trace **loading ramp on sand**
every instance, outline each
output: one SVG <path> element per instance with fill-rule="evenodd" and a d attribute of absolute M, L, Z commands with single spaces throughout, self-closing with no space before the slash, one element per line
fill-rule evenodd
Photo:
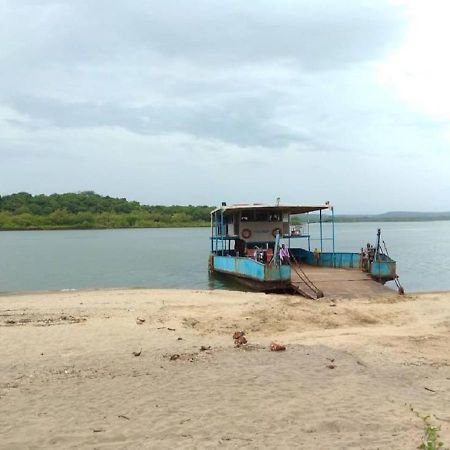
<path fill-rule="evenodd" d="M 338 298 L 339 297 L 353 298 L 362 297 L 371 297 L 383 295 L 396 295 L 396 291 L 375 281 L 366 273 L 357 269 L 349 269 L 315 266 L 304 264 L 298 265 L 292 263 L 291 278 L 292 289 L 298 293 L 308 298 L 318 298 L 322 296 Z"/>

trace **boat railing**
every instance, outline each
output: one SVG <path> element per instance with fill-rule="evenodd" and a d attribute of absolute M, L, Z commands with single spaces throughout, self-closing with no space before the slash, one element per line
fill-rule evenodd
<path fill-rule="evenodd" d="M 299 248 L 291 248 L 290 251 L 299 262 L 322 267 L 327 267 L 351 269 L 358 269 L 367 271 L 373 278 L 380 280 L 391 280 L 396 278 L 396 261 L 392 259 L 386 254 L 379 254 L 376 260 L 370 262 L 368 267 L 363 267 L 363 258 L 360 253 L 344 252 L 323 252 L 318 254 L 318 257 L 315 257 L 314 252 Z"/>

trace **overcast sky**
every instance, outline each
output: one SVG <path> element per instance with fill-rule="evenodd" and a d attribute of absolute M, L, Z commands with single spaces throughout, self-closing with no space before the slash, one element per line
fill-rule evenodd
<path fill-rule="evenodd" d="M 330 200 L 338 213 L 375 213 L 395 210 L 450 211 L 450 60 L 448 56 L 450 4 L 445 0 L 274 0 L 270 1 L 214 0 L 109 1 L 105 0 L 0 0 L 0 195 L 23 191 L 35 194 L 89 190 L 151 204 L 218 204 L 222 202 L 273 202 L 279 196 L 282 202 L 315 203 Z"/>

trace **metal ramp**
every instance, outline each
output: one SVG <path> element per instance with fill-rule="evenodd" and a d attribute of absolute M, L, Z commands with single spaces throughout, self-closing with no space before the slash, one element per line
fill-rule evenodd
<path fill-rule="evenodd" d="M 319 298 L 318 293 L 322 293 L 322 296 L 338 298 L 341 297 L 349 298 L 366 297 L 373 297 L 383 295 L 397 295 L 396 291 L 373 280 L 368 274 L 357 269 L 348 269 L 325 267 L 302 264 L 293 263 L 291 267 L 291 285 L 293 290 L 306 298 L 315 299 Z"/>
<path fill-rule="evenodd" d="M 297 293 L 302 296 L 308 298 L 312 299 L 316 299 L 320 298 L 324 296 L 323 292 L 314 284 L 302 269 L 299 264 L 291 264 L 291 288 Z M 292 276 L 292 272 L 294 272 L 296 276 L 294 277 Z"/>

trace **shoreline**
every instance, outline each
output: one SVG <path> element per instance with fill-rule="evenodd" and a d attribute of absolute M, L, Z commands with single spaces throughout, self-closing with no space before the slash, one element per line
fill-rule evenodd
<path fill-rule="evenodd" d="M 29 295 L 31 296 L 44 294 L 53 295 L 78 292 L 85 293 L 104 291 L 104 293 L 118 291 L 147 291 L 151 292 L 158 291 L 169 291 L 181 292 L 185 291 L 190 293 L 195 292 L 195 293 L 216 291 L 217 292 L 228 292 L 245 294 L 250 293 L 254 294 L 269 295 L 262 292 L 247 290 L 239 290 L 216 288 L 207 289 L 203 288 L 182 288 L 136 287 L 101 287 L 97 288 L 70 288 L 58 290 L 41 290 L 7 291 L 0 291 L 0 298 L 11 296 L 24 296 Z M 450 289 L 446 290 L 407 291 L 404 296 L 417 295 L 440 294 L 450 294 Z M 334 299 L 339 299 L 339 297 L 324 297 L 325 300 Z M 287 294 L 279 293 L 281 294 L 270 294 L 273 295 L 286 296 Z M 396 289 L 390 288 L 393 294 L 396 294 Z M 299 295 L 292 295 L 292 297 L 303 298 Z M 315 302 L 319 300 L 310 300 L 308 301 Z"/>
<path fill-rule="evenodd" d="M 201 291 L 220 290 L 218 289 L 204 289 L 182 288 L 159 288 L 137 287 L 111 287 L 105 288 L 102 287 L 98 288 L 70 288 L 58 290 L 52 290 L 8 291 L 0 291 L 0 297 L 27 295 L 38 295 L 43 294 L 54 295 L 67 293 L 82 292 L 86 293 L 104 291 L 105 293 L 109 292 L 120 291 L 127 291 L 146 290 L 153 291 L 157 290 L 159 291 L 163 290 L 172 291 L 187 291 L 191 292 L 194 291 L 196 292 Z M 231 291 L 234 292 L 241 292 L 239 291 Z"/>
<path fill-rule="evenodd" d="M 174 289 L 114 289 L 42 292 L 2 295 L 0 303 L 0 398 L 2 404 L 0 449 L 94 448 L 123 449 L 146 448 L 297 448 L 300 441 L 304 448 L 343 449 L 417 448 L 422 442 L 424 423 L 417 415 L 429 415 L 432 426 L 440 426 L 440 438 L 447 447 L 450 443 L 450 418 L 448 408 L 450 394 L 450 292 L 380 296 L 373 298 L 308 300 L 297 296 L 218 290 Z M 233 333 L 244 329 L 248 343 L 239 348 L 234 346 Z M 286 351 L 272 352 L 269 347 L 273 341 L 286 346 Z"/>
<path fill-rule="evenodd" d="M 8 228 L 0 228 L 0 232 L 12 232 L 17 231 L 21 232 L 34 231 L 38 232 L 43 231 L 103 231 L 126 230 L 131 230 L 154 229 L 163 229 L 204 228 L 210 228 L 210 223 L 198 225 L 188 224 L 184 225 L 180 224 L 172 226 L 171 225 L 165 226 L 139 227 L 110 227 L 112 228 L 104 227 L 82 228 L 61 227 L 49 228 Z"/>
<path fill-rule="evenodd" d="M 208 222 L 201 224 L 194 224 L 190 223 L 173 225 L 132 227 L 91 227 L 87 228 L 65 227 L 51 227 L 41 228 L 37 227 L 29 228 L 0 228 L 0 232 L 11 232 L 18 231 L 22 232 L 33 231 L 102 231 L 125 230 L 159 229 L 206 228 L 210 228 L 210 223 Z M 426 218 L 403 219 L 399 218 L 391 219 L 386 218 L 382 219 L 375 217 L 373 219 L 361 220 L 342 219 L 336 216 L 335 223 L 345 224 L 368 223 L 412 223 L 435 222 L 450 222 L 450 217 L 438 218 Z M 310 221 L 309 224 L 318 224 L 318 221 Z M 324 223 L 329 223 L 329 221 L 325 221 Z"/>

